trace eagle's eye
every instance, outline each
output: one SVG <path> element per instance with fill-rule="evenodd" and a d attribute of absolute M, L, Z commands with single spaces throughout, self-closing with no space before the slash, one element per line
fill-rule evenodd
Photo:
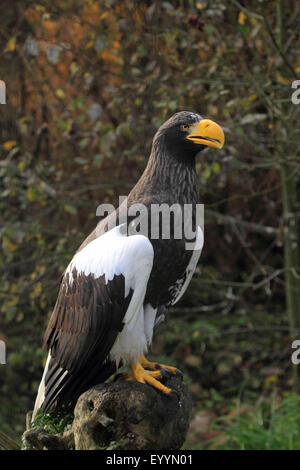
<path fill-rule="evenodd" d="M 184 131 L 188 131 L 190 127 L 190 125 L 186 124 L 182 125 L 181 124 L 181 129 Z"/>

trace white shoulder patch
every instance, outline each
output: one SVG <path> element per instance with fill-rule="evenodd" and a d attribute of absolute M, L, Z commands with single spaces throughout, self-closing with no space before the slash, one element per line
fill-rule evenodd
<path fill-rule="evenodd" d="M 172 306 L 173 305 L 178 302 L 186 290 L 191 280 L 195 270 L 202 251 L 203 246 L 204 242 L 204 235 L 202 229 L 198 226 L 196 242 L 195 243 L 195 249 L 194 249 L 189 263 L 187 267 L 184 279 L 177 280 L 177 284 L 178 290 L 177 294 L 172 302 Z"/>
<path fill-rule="evenodd" d="M 69 274 L 69 282 L 72 282 L 72 272 L 75 268 L 79 274 L 92 275 L 96 279 L 104 274 L 106 282 L 113 279 L 114 276 L 122 274 L 125 279 L 125 296 L 127 296 L 130 289 L 135 290 L 137 286 L 141 283 L 141 279 L 145 282 L 146 275 L 150 273 L 152 268 L 154 253 L 152 245 L 148 238 L 140 234 L 129 236 L 122 232 L 123 225 L 119 225 L 92 241 L 80 251 L 76 253 L 66 270 L 65 275 Z"/>
<path fill-rule="evenodd" d="M 73 280 L 72 273 L 75 268 L 78 274 L 93 275 L 95 279 L 105 274 L 105 282 L 112 280 L 114 276 L 122 274 L 125 279 L 125 297 L 129 294 L 130 288 L 134 292 L 123 320 L 124 326 L 110 352 L 110 357 L 118 364 L 121 359 L 125 364 L 133 360 L 137 361 L 139 356 L 144 353 L 147 346 L 147 339 L 144 330 L 144 302 L 149 278 L 153 264 L 154 252 L 152 244 L 147 237 L 138 234 L 129 236 L 121 230 L 124 225 L 120 225 L 102 235 L 91 242 L 75 255 L 65 272 L 65 276 L 69 274 L 69 283 Z"/>

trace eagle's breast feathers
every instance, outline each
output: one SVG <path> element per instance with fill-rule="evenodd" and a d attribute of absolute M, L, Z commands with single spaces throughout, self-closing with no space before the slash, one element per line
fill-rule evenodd
<path fill-rule="evenodd" d="M 141 233 L 127 233 L 130 223 L 133 227 L 136 221 L 132 215 L 128 223 L 118 221 L 107 229 L 109 216 L 85 240 L 72 259 L 64 273 L 56 303 L 44 336 L 44 341 L 49 353 L 36 401 L 33 417 L 40 406 L 45 412 L 55 403 L 74 402 L 80 394 L 95 384 L 103 382 L 114 373 L 121 364 L 130 364 L 133 379 L 151 384 L 167 395 L 172 391 L 155 379 L 158 373 L 147 370 L 151 364 L 144 357 L 152 341 L 154 327 L 164 318 L 165 311 L 179 300 L 188 287 L 196 267 L 203 245 L 203 233 L 196 219 L 196 208 L 198 201 L 198 184 L 195 165 L 195 156 L 206 146 L 221 148 L 224 143 L 224 135 L 220 126 L 194 113 L 184 111 L 176 114 L 163 124 L 154 136 L 150 158 L 143 174 L 128 196 L 129 207 L 138 203 L 147 209 L 162 204 L 183 208 L 188 204 L 192 209 L 190 223 L 195 243 L 194 249 L 186 248 L 187 236 L 175 237 L 177 224 L 173 221 L 166 229 L 171 232 L 169 238 L 148 236 Z M 115 212 L 119 216 L 124 207 L 123 202 Z M 163 366 L 174 372 L 175 367 Z"/>

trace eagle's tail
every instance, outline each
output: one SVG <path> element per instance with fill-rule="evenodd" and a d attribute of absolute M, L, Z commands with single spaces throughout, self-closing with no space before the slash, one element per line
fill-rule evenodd
<path fill-rule="evenodd" d="M 49 352 L 45 367 L 41 381 L 39 385 L 38 393 L 36 398 L 33 412 L 31 421 L 33 422 L 35 418 L 36 414 L 38 410 L 43 404 L 45 397 L 45 377 L 48 371 L 49 365 L 51 358 L 50 352 Z"/>

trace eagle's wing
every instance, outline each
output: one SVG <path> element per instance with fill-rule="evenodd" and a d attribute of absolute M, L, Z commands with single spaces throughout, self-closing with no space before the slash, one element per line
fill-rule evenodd
<path fill-rule="evenodd" d="M 143 313 L 143 305 L 147 284 L 153 263 L 153 248 L 149 240 L 142 235 L 127 236 L 122 230 L 123 226 L 118 226 L 91 242 L 75 255 L 64 274 L 57 301 L 46 331 L 44 341 L 50 350 L 35 405 L 34 414 L 42 405 L 45 412 L 56 401 L 71 401 L 76 398 L 85 390 L 96 383 L 102 382 L 114 373 L 116 366 L 115 361 L 111 360 L 109 354 L 123 326 L 130 330 L 134 329 L 139 316 Z"/>
<path fill-rule="evenodd" d="M 202 229 L 198 225 L 196 239 L 194 247 L 190 260 L 183 277 L 177 280 L 176 284 L 171 286 L 169 289 L 172 299 L 168 305 L 160 305 L 157 310 L 154 324 L 155 328 L 164 320 L 168 310 L 171 306 L 175 305 L 183 295 L 187 289 L 189 285 L 194 273 L 201 254 L 204 242 L 204 235 Z"/>
<path fill-rule="evenodd" d="M 172 305 L 176 304 L 185 292 L 189 285 L 195 270 L 202 251 L 203 246 L 204 242 L 204 235 L 202 230 L 199 225 L 197 228 L 197 234 L 193 252 L 192 253 L 191 257 L 183 278 L 178 280 L 175 286 L 173 286 L 169 289 L 172 291 L 173 297 L 171 304 Z"/>

